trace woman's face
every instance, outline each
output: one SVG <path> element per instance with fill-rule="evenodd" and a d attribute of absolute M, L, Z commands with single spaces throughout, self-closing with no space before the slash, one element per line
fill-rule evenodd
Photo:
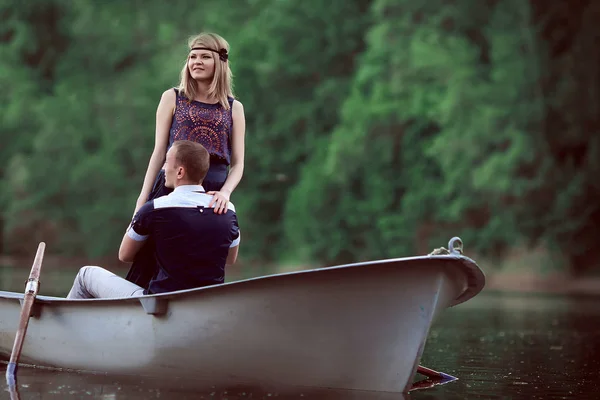
<path fill-rule="evenodd" d="M 212 81 L 215 70 L 215 60 L 211 51 L 207 50 L 192 50 L 189 55 L 188 60 L 188 68 L 190 75 L 194 80 L 201 81 Z"/>

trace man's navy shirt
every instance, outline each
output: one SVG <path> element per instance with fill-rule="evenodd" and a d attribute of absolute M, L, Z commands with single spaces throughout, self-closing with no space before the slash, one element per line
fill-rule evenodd
<path fill-rule="evenodd" d="M 207 208 L 213 196 L 205 193 L 201 185 L 183 185 L 178 187 L 170 194 L 150 201 L 143 205 L 136 214 L 127 233 L 129 237 L 137 241 L 143 241 L 152 236 L 155 243 L 155 250 L 158 272 L 150 282 L 147 293 L 161 293 L 223 283 L 225 265 L 229 249 L 238 245 L 240 240 L 239 228 L 234 206 L 229 202 L 227 213 L 217 215 L 212 208 Z"/>

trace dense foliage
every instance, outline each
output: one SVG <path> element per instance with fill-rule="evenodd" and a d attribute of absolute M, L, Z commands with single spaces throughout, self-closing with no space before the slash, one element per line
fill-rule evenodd
<path fill-rule="evenodd" d="M 576 273 L 600 263 L 595 247 L 599 244 L 600 208 L 600 137 L 596 134 L 600 124 L 600 55 L 596 48 L 600 3 L 591 1 L 435 0 L 420 2 L 405 0 L 249 0 L 230 3 L 214 1 L 143 2 L 40 0 L 17 3 L 11 0 L 0 0 L 0 141 L 2 191 L 0 195 L 5 252 L 30 251 L 38 240 L 45 240 L 53 252 L 94 257 L 114 253 L 131 216 L 153 145 L 155 110 L 162 91 L 177 84 L 179 71 L 186 57 L 186 37 L 206 29 L 218 32 L 230 41 L 236 95 L 247 111 L 246 174 L 233 196 L 244 235 L 244 259 L 333 263 L 422 253 L 459 234 L 471 251 L 501 257 L 508 248 L 544 243 Z"/>

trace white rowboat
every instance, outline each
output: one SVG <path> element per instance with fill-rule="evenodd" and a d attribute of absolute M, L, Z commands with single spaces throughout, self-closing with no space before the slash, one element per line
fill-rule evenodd
<path fill-rule="evenodd" d="M 196 289 L 132 298 L 75 300 L 37 295 L 20 358 L 20 363 L 40 366 L 124 375 L 210 379 L 213 385 L 225 385 L 233 383 L 266 384 L 389 392 L 405 392 L 410 389 L 432 322 L 442 310 L 469 300 L 481 291 L 485 283 L 484 274 L 474 261 L 455 250 L 451 240 L 449 255 L 434 255 L 382 260 L 267 276 Z M 0 291 L 0 355 L 7 358 L 11 352 L 24 294 Z"/>

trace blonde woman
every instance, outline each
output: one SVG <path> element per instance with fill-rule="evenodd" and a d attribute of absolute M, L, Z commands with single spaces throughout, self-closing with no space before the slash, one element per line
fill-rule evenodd
<path fill-rule="evenodd" d="M 242 103 L 234 99 L 232 88 L 232 75 L 229 63 L 229 45 L 225 39 L 214 33 L 201 33 L 188 41 L 189 53 L 180 75 L 179 87 L 166 90 L 162 95 L 156 114 L 156 128 L 154 149 L 151 156 L 140 194 L 137 201 L 134 214 L 149 200 L 168 194 L 172 190 L 165 187 L 164 171 L 163 167 L 168 150 L 176 140 L 189 140 L 202 144 L 210 153 L 210 167 L 202 185 L 205 191 L 213 196 L 209 207 L 213 207 L 215 213 L 221 214 L 227 211 L 230 197 L 242 178 L 244 167 L 245 131 L 245 117 Z M 137 256 L 126 279 L 144 287 L 151 277 L 146 276 L 150 271 L 144 271 L 145 278 L 141 279 L 141 269 L 150 270 L 147 266 L 155 264 L 153 243 L 147 243 Z"/>
<path fill-rule="evenodd" d="M 224 213 L 227 209 L 227 203 L 242 177 L 244 166 L 245 119 L 243 105 L 234 98 L 232 90 L 232 75 L 229 64 L 229 44 L 220 36 L 213 33 L 202 33 L 190 39 L 188 57 L 182 70 L 179 87 L 167 90 L 163 94 L 157 109 L 155 145 L 136 206 L 136 211 L 148 200 L 168 193 L 169 189 L 164 188 L 164 170 L 162 170 L 166 153 L 174 141 L 183 139 L 198 142 L 206 148 L 211 156 L 211 166 L 203 186 L 206 191 L 214 194 L 213 203 L 215 213 Z"/>

